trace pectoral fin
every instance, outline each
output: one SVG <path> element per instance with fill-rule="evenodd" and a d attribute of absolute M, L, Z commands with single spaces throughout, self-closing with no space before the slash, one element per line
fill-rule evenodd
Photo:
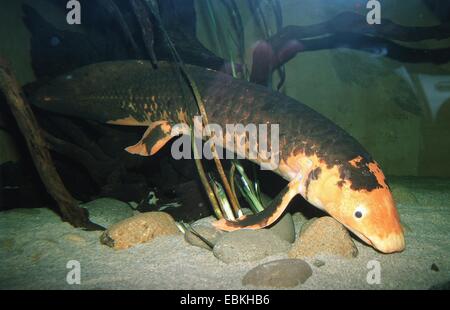
<path fill-rule="evenodd" d="M 301 191 L 302 182 L 298 179 L 294 179 L 282 190 L 262 212 L 248 216 L 244 216 L 235 221 L 230 221 L 223 219 L 217 221 L 212 224 L 217 228 L 226 231 L 232 231 L 242 229 L 260 229 L 269 226 L 275 222 L 280 218 L 292 199 Z"/>
<path fill-rule="evenodd" d="M 150 156 L 155 154 L 172 138 L 171 133 L 172 128 L 169 122 L 165 121 L 159 121 L 151 124 L 148 128 L 144 134 L 141 140 L 136 144 L 125 149 L 128 153 L 144 156 Z"/>

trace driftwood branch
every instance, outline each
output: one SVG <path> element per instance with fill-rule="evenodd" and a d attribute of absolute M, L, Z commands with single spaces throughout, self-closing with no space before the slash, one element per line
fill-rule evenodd
<path fill-rule="evenodd" d="M 399 25 L 387 19 L 382 19 L 380 25 L 369 25 L 366 20 L 365 16 L 350 12 L 344 12 L 330 20 L 322 23 L 308 26 L 286 26 L 269 40 L 272 45 L 276 46 L 280 44 L 283 45 L 287 39 L 302 39 L 323 36 L 328 34 L 345 33 L 352 33 L 356 34 L 383 37 L 390 40 L 394 40 L 406 42 L 415 42 L 434 39 L 437 40 L 442 40 L 450 37 L 450 23 L 442 24 L 434 26 L 424 27 L 411 27 Z"/>
<path fill-rule="evenodd" d="M 70 118 L 59 115 L 53 115 L 48 115 L 49 120 L 57 126 L 58 130 L 63 134 L 70 140 L 74 142 L 81 148 L 87 151 L 92 157 L 98 161 L 111 162 L 112 160 L 97 144 L 94 139 L 86 134 L 81 127 L 74 122 Z"/>
<path fill-rule="evenodd" d="M 146 4 L 143 0 L 131 0 L 130 2 L 132 8 L 141 28 L 142 36 L 147 53 L 148 54 L 153 65 L 156 66 L 157 60 L 154 50 L 154 29 L 153 24 L 150 17 L 149 10 Z"/>
<path fill-rule="evenodd" d="M 367 52 L 375 56 L 382 56 L 403 62 L 414 63 L 428 62 L 438 64 L 450 62 L 450 48 L 430 49 L 418 49 L 404 46 L 393 41 L 414 42 L 433 39 L 440 40 L 450 38 L 450 23 L 429 27 L 407 27 L 396 24 L 384 18 L 380 25 L 369 25 L 364 16 L 355 13 L 345 12 L 326 22 L 309 26 L 287 26 L 266 41 L 261 41 L 254 50 L 251 80 L 258 84 L 267 85 L 272 72 L 292 59 L 299 53 L 326 49 L 345 48 L 353 49 Z"/>
<path fill-rule="evenodd" d="M 55 137 L 47 132 L 43 132 L 45 138 L 48 144 L 48 148 L 53 151 L 64 155 L 68 157 L 74 161 L 79 163 L 85 167 L 96 184 L 99 186 L 103 185 L 107 176 L 108 169 L 102 169 L 103 163 L 95 159 L 92 154 L 78 146 L 69 142 L 60 139 Z M 108 163 L 106 167 L 107 168 L 109 167 Z"/>
<path fill-rule="evenodd" d="M 64 186 L 53 164 L 52 159 L 48 150 L 42 133 L 34 115 L 30 107 L 27 103 L 19 85 L 12 71 L 6 61 L 0 58 L 0 90 L 3 92 L 20 129 L 24 136 L 33 161 L 40 176 L 49 193 L 58 204 L 63 219 L 67 221 L 76 227 L 83 227 L 89 229 L 101 229 L 101 227 L 89 221 L 87 210 L 79 207 L 77 203 Z"/>
<path fill-rule="evenodd" d="M 115 3 L 111 0 L 98 0 L 98 3 L 112 16 L 113 16 L 122 31 L 125 38 L 131 46 L 136 56 L 140 58 L 141 54 L 138 46 L 134 39 L 132 34 L 120 10 Z"/>
<path fill-rule="evenodd" d="M 185 0 L 181 1 L 173 0 L 157 0 L 159 11 L 160 20 L 162 25 L 155 21 L 155 51 L 156 55 L 159 60 L 166 60 L 173 61 L 173 55 L 166 41 L 165 36 L 159 28 L 164 27 L 172 41 L 176 43 L 177 51 L 185 63 L 191 64 L 231 73 L 231 67 L 227 61 L 219 57 L 203 46 L 203 45 L 198 39 L 196 33 L 196 14 L 194 0 Z M 239 64 L 236 69 L 242 73 L 242 68 Z"/>

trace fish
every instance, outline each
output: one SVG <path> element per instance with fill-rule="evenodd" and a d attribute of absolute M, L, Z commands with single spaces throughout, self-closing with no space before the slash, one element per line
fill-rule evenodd
<path fill-rule="evenodd" d="M 357 140 L 343 129 L 324 116 L 299 101 L 269 89 L 213 70 L 186 64 L 186 70 L 195 82 L 202 97 L 209 121 L 225 128 L 226 124 L 279 124 L 279 164 L 273 171 L 289 183 L 263 212 L 250 216 L 244 216 L 234 221 L 221 219 L 213 224 L 221 230 L 230 231 L 241 229 L 259 229 L 269 226 L 277 221 L 295 196 L 300 195 L 314 206 L 330 215 L 363 241 L 383 254 L 403 251 L 405 247 L 404 235 L 396 205 L 385 176 L 379 165 Z M 149 61 L 129 60 L 98 63 L 85 66 L 49 81 L 30 95 L 30 102 L 41 109 L 109 124 L 124 126 L 143 126 L 147 128 L 141 140 L 126 149 L 129 153 L 144 156 L 156 154 L 163 146 L 173 139 L 171 131 L 178 123 L 192 125 L 191 121 L 198 111 L 191 87 L 180 75 L 178 66 L 169 62 L 159 62 L 155 69 Z M 262 156 L 251 160 L 260 165 L 264 165 Z"/>

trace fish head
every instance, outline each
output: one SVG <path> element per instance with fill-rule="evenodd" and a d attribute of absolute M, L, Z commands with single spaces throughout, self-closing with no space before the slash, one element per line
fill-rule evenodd
<path fill-rule="evenodd" d="M 379 251 L 385 253 L 401 252 L 405 247 L 404 235 L 396 205 L 385 177 L 378 164 L 367 155 L 353 155 L 350 160 L 328 161 L 312 158 L 313 165 L 305 180 L 304 192 L 300 192 L 311 204 L 326 212 L 342 224 L 359 238 Z M 304 164 L 303 169 L 307 168 Z"/>
<path fill-rule="evenodd" d="M 377 189 L 370 191 L 355 191 L 349 188 L 342 189 L 342 194 L 340 199 L 325 206 L 326 211 L 358 237 L 365 242 L 381 252 L 386 253 L 390 253 L 402 251 L 405 247 L 404 237 L 398 213 L 391 192 L 386 189 Z"/>
<path fill-rule="evenodd" d="M 372 188 L 355 188 L 352 184 L 352 178 L 341 182 L 336 182 L 332 181 L 325 184 L 325 192 L 334 197 L 323 204 L 323 209 L 346 227 L 359 238 L 379 251 L 385 253 L 401 252 L 405 247 L 405 243 L 403 231 L 396 205 L 391 192 L 385 181 L 385 178 L 377 163 L 373 162 L 367 165 L 367 170 L 375 176 L 379 186 Z"/>

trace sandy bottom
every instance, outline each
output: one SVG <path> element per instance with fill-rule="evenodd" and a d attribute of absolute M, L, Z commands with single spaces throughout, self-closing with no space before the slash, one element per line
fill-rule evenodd
<path fill-rule="evenodd" d="M 264 262 L 288 257 L 284 254 L 265 258 L 257 262 L 227 265 L 215 258 L 212 252 L 192 246 L 185 242 L 182 236 L 161 237 L 152 242 L 128 250 L 116 251 L 98 243 L 100 232 L 85 232 L 60 221 L 56 215 L 45 209 L 17 210 L 0 213 L 0 289 L 254 289 L 242 286 L 241 281 L 247 271 Z M 320 268 L 313 266 L 313 276 L 294 289 L 428 289 L 435 285 L 441 285 L 450 281 L 450 181 L 431 179 L 394 179 L 391 183 L 397 190 L 399 211 L 406 228 L 407 249 L 403 253 L 384 255 L 358 242 L 359 255 L 356 259 L 345 260 L 329 257 L 320 257 L 326 264 Z M 68 272 L 67 263 L 72 260 L 79 261 L 81 269 L 81 284 L 69 285 L 66 280 Z M 368 284 L 367 279 L 369 262 L 374 260 L 380 263 L 380 284 Z M 438 271 L 432 269 L 434 263 Z"/>

